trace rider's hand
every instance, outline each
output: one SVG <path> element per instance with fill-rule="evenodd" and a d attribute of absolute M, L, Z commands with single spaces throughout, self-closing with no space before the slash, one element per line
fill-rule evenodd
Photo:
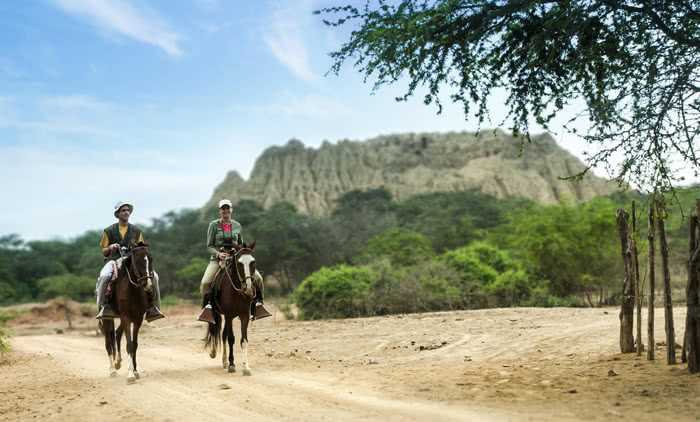
<path fill-rule="evenodd" d="M 218 255 L 218 256 L 220 260 L 224 260 L 229 256 L 228 254 L 224 252 L 220 252 Z"/>
<path fill-rule="evenodd" d="M 116 243 L 109 245 L 109 248 L 114 251 L 115 251 L 119 250 L 120 246 L 118 243 Z"/>

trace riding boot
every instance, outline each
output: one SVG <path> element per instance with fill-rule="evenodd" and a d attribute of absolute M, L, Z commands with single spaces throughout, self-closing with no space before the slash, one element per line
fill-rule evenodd
<path fill-rule="evenodd" d="M 148 309 L 146 313 L 146 319 L 149 323 L 156 320 L 163 318 L 165 318 L 165 316 L 158 308 L 155 304 L 152 304 Z"/>
<path fill-rule="evenodd" d="M 261 290 L 257 290 L 256 296 L 255 300 L 251 304 L 251 313 L 253 316 L 253 320 L 255 320 L 271 316 L 271 314 L 264 308 L 263 303 L 263 295 Z"/>
<path fill-rule="evenodd" d="M 154 271 L 153 283 L 152 294 L 152 299 L 148 310 L 146 314 L 146 319 L 149 323 L 158 319 L 165 318 L 165 316 L 160 310 L 160 297 L 159 282 L 159 278 L 158 274 Z"/>
<path fill-rule="evenodd" d="M 210 301 L 211 295 L 210 293 L 206 293 L 203 297 L 202 305 L 203 303 L 203 309 L 201 313 L 198 318 L 198 321 L 206 322 L 210 324 L 215 324 L 214 318 L 213 311 Z"/>
<path fill-rule="evenodd" d="M 106 296 L 107 284 L 109 278 L 105 279 L 99 278 L 97 287 L 98 307 L 99 311 L 95 319 L 102 320 L 109 320 L 120 317 L 112 308 L 110 303 L 106 300 Z"/>

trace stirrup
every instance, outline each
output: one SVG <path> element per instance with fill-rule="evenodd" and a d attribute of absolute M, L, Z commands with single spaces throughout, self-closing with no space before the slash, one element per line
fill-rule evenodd
<path fill-rule="evenodd" d="M 261 302 L 258 302 L 255 307 L 255 312 L 253 318 L 253 320 L 261 319 L 267 317 L 271 316 L 271 314 L 266 310 Z"/>
<path fill-rule="evenodd" d="M 210 324 L 216 324 L 215 320 L 214 319 L 213 312 L 211 304 L 207 304 L 202 311 L 197 320 L 199 321 L 206 322 Z"/>
<path fill-rule="evenodd" d="M 165 316 L 156 306 L 152 306 L 147 310 L 146 317 L 147 322 L 151 322 L 162 318 L 165 318 Z"/>
<path fill-rule="evenodd" d="M 109 304 L 105 304 L 100 310 L 98 314 L 95 319 L 102 320 L 110 320 L 116 318 L 120 317 L 119 316 L 116 312 L 114 312 Z"/>

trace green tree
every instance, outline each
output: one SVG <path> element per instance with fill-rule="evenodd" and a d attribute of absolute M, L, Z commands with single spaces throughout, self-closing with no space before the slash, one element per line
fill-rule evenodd
<path fill-rule="evenodd" d="M 388 258 L 393 265 L 402 266 L 406 266 L 429 261 L 434 255 L 429 240 L 423 235 L 401 228 L 392 228 L 377 236 L 369 240 L 354 260 L 359 264 L 364 264 L 370 261 L 384 257 Z"/>
<path fill-rule="evenodd" d="M 199 287 L 202 276 L 208 264 L 208 261 L 199 257 L 192 257 L 190 260 L 188 265 L 182 268 L 175 273 L 175 278 L 173 281 L 177 280 L 179 284 L 177 291 L 183 293 L 190 292 L 189 296 L 197 298 L 200 294 Z"/>
<path fill-rule="evenodd" d="M 492 235 L 507 245 L 515 256 L 519 258 L 535 278 L 542 281 L 553 295 L 561 297 L 593 291 L 601 294 L 619 282 L 619 276 L 622 272 L 619 254 L 619 238 L 615 221 L 612 217 L 615 213 L 615 206 L 611 201 L 604 199 L 597 199 L 584 204 L 573 205 L 564 203 L 558 205 L 533 207 L 526 212 L 512 215 L 509 222 Z"/>
<path fill-rule="evenodd" d="M 384 187 L 365 191 L 355 190 L 346 193 L 338 199 L 332 212 L 331 217 L 333 236 L 343 240 L 339 247 L 339 260 L 348 264 L 369 239 L 383 232 L 389 228 L 398 226 L 394 212 L 395 204 L 392 199 L 392 194 Z"/>
<path fill-rule="evenodd" d="M 632 181 L 641 186 L 673 185 L 677 178 L 671 167 L 674 158 L 681 158 L 678 167 L 691 165 L 697 174 L 700 165 L 695 144 L 700 116 L 700 8 L 697 1 L 583 0 L 556 1 L 488 0 L 402 0 L 397 2 L 368 1 L 363 9 L 350 6 L 324 8 L 314 13 L 334 16 L 323 21 L 330 26 L 356 24 L 345 43 L 330 55 L 334 61 L 331 70 L 337 74 L 345 62 L 351 60 L 366 79 L 375 78 L 374 89 L 408 79 L 408 88 L 400 100 L 406 100 L 420 87 L 426 87 L 425 104 L 435 103 L 441 112 L 440 93 L 447 88 L 451 100 L 463 106 L 465 117 L 475 116 L 480 124 L 489 119 L 488 100 L 504 91 L 507 116 L 501 124 L 510 124 L 515 135 L 528 134 L 532 120 L 547 129 L 554 118 L 567 108 L 575 111 L 575 119 L 586 118 L 589 130 L 580 134 L 572 125 L 568 130 L 593 145 L 587 166 L 604 165 L 621 182 Z M 584 101 L 583 110 L 575 110 L 571 98 Z M 622 163 L 612 168 L 616 156 L 622 156 Z"/>
<path fill-rule="evenodd" d="M 83 276 L 76 276 L 69 273 L 49 276 L 38 280 L 39 294 L 39 298 L 43 300 L 49 299 L 60 296 L 66 296 L 79 301 L 88 301 L 94 297 L 95 283 L 95 279 Z"/>

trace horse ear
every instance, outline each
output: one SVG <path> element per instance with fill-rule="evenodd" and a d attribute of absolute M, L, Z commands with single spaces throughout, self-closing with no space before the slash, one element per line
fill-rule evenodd
<path fill-rule="evenodd" d="M 249 246 L 249 247 L 251 250 L 254 249 L 256 241 L 255 239 Z"/>
<path fill-rule="evenodd" d="M 149 245 L 148 240 L 144 240 L 143 243 L 144 245 L 148 247 Z"/>
<path fill-rule="evenodd" d="M 134 248 L 135 244 L 136 244 L 134 240 L 132 240 L 134 239 L 130 240 L 129 244 L 129 248 L 132 249 Z"/>

